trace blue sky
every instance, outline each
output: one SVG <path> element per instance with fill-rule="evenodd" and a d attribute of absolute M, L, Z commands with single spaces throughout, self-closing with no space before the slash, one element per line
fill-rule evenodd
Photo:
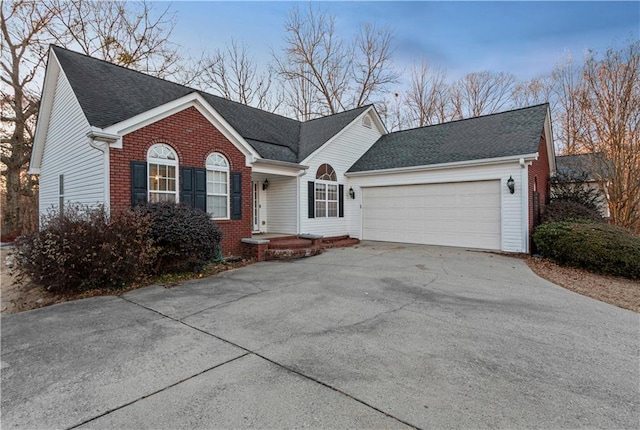
<path fill-rule="evenodd" d="M 401 70 L 424 58 L 429 64 L 446 69 L 451 80 L 467 73 L 484 70 L 511 72 L 519 79 L 527 79 L 549 72 L 560 58 L 569 53 L 580 59 L 586 49 L 604 50 L 608 47 L 623 47 L 630 38 L 640 39 L 640 2 L 421 2 L 314 2 L 316 6 L 336 16 L 336 28 L 345 39 L 352 37 L 364 21 L 389 26 L 394 32 L 394 64 Z M 194 55 L 204 49 L 213 49 L 227 45 L 232 38 L 247 44 L 251 53 L 260 64 L 267 64 L 273 51 L 278 52 L 282 49 L 283 24 L 289 11 L 297 4 L 307 7 L 305 2 L 218 2 L 206 1 L 172 3 L 171 9 L 177 12 L 177 23 L 172 39 Z"/>

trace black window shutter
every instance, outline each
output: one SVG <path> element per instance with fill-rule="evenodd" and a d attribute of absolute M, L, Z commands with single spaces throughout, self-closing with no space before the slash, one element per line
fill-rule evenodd
<path fill-rule="evenodd" d="M 131 161 L 131 205 L 133 206 L 146 204 L 147 200 L 147 162 Z"/>
<path fill-rule="evenodd" d="M 339 189 L 338 191 L 339 207 L 339 217 L 344 217 L 344 185 L 340 184 L 338 185 Z"/>
<path fill-rule="evenodd" d="M 237 172 L 231 172 L 231 192 L 232 196 L 231 215 L 231 219 L 238 220 L 242 218 L 242 186 L 241 173 Z"/>
<path fill-rule="evenodd" d="M 312 181 L 308 181 L 308 218 L 315 218 L 315 183 Z"/>
<path fill-rule="evenodd" d="M 206 168 L 194 168 L 194 207 L 202 210 L 206 212 Z"/>
<path fill-rule="evenodd" d="M 182 204 L 193 207 L 195 198 L 193 174 L 194 168 L 190 167 L 180 167 L 180 186 L 181 190 L 180 195 L 180 200 Z"/>

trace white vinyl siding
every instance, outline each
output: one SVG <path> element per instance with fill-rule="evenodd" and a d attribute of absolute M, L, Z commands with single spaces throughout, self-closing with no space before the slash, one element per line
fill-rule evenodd
<path fill-rule="evenodd" d="M 361 118 L 357 118 L 342 131 L 337 137 L 301 163 L 309 166 L 307 173 L 300 178 L 300 233 L 308 233 L 324 235 L 326 237 L 348 234 L 350 229 L 350 223 L 349 214 L 356 210 L 352 207 L 356 204 L 354 200 L 350 199 L 347 192 L 349 188 L 346 184 L 347 180 L 344 174 L 382 135 L 376 126 L 369 128 L 364 126 Z M 345 184 L 344 193 L 344 203 L 345 217 L 324 217 L 308 218 L 308 181 L 316 181 L 316 172 L 323 163 L 330 163 L 337 175 L 337 184 Z"/>
<path fill-rule="evenodd" d="M 363 188 L 363 239 L 369 240 L 452 246 L 497 250 L 501 248 L 500 207 L 499 180 L 491 181 L 461 182 L 438 184 L 390 186 Z"/>
<path fill-rule="evenodd" d="M 528 168 L 523 169 L 515 162 L 501 164 L 406 172 L 397 172 L 367 176 L 353 176 L 348 178 L 345 188 L 353 187 L 356 194 L 355 200 L 347 200 L 355 204 L 345 206 L 345 212 L 349 209 L 350 226 L 349 233 L 352 237 L 363 238 L 362 223 L 363 211 L 360 206 L 366 204 L 363 200 L 364 188 L 386 186 L 454 183 L 484 181 L 494 181 L 499 184 L 496 191 L 500 198 L 500 250 L 510 252 L 527 252 L 528 240 L 528 194 L 526 184 Z M 510 194 L 505 182 L 511 175 L 515 181 L 515 194 Z"/>
<path fill-rule="evenodd" d="M 297 193 L 296 186 L 296 178 L 270 176 L 268 190 L 261 193 L 261 204 L 266 205 L 267 211 L 267 217 L 266 221 L 269 232 L 282 233 L 296 233 L 296 197 Z"/>
<path fill-rule="evenodd" d="M 109 204 L 105 199 L 105 194 L 107 178 L 104 171 L 104 158 L 106 154 L 90 146 L 90 140 L 86 135 L 90 131 L 90 127 L 70 86 L 64 74 L 60 73 L 57 80 L 49 125 L 47 130 L 41 167 L 39 201 L 39 209 L 41 213 L 45 213 L 53 207 L 58 208 L 60 193 L 60 175 L 64 175 L 64 201 L 90 205 L 95 205 L 100 203 Z"/>

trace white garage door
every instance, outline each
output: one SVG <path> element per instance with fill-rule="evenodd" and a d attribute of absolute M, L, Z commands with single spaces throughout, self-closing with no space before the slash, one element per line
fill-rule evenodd
<path fill-rule="evenodd" d="M 499 250 L 501 246 L 500 199 L 500 182 L 496 181 L 464 182 L 437 184 L 394 186 L 363 188 L 363 239 L 370 240 L 440 245 Z"/>

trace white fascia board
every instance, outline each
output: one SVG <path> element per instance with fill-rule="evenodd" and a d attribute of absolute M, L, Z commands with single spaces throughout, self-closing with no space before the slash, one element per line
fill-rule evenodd
<path fill-rule="evenodd" d="M 56 57 L 52 49 L 50 48 L 46 67 L 44 80 L 36 126 L 32 150 L 28 172 L 30 174 L 39 174 L 42 161 L 47 130 L 49 126 L 57 81 L 59 73 L 63 73 Z"/>
<path fill-rule="evenodd" d="M 538 153 L 536 153 L 494 158 L 456 162 L 427 165 L 416 166 L 378 170 L 365 171 L 359 172 L 346 172 L 344 176 L 352 177 L 382 175 L 400 173 L 422 171 L 438 170 L 455 168 L 479 166 L 494 164 L 502 164 L 514 162 L 519 162 L 520 159 L 524 159 L 526 163 L 538 159 Z"/>
<path fill-rule="evenodd" d="M 340 136 L 344 133 L 346 129 L 350 127 L 355 123 L 360 120 L 372 110 L 373 110 L 373 106 L 371 106 L 363 112 L 358 116 L 351 122 L 344 127 L 342 129 L 304 159 L 301 163 L 306 163 L 310 161 L 317 153 L 329 145 Z M 376 119 L 379 120 L 379 117 Z"/>
<path fill-rule="evenodd" d="M 371 110 L 374 114 L 374 118 L 376 123 L 377 123 L 378 128 L 382 135 L 387 134 L 389 133 L 384 123 L 378 113 L 376 107 L 375 109 L 375 105 L 373 105 Z"/>
<path fill-rule="evenodd" d="M 544 125 L 545 141 L 546 141 L 550 172 L 553 174 L 557 170 L 555 155 L 555 147 L 553 138 L 553 134 L 551 117 L 550 108 L 548 107 Z"/>
<path fill-rule="evenodd" d="M 252 161 L 260 156 L 251 146 L 200 94 L 195 91 L 182 97 L 105 128 L 102 131 L 109 134 L 116 134 L 123 136 L 174 114 L 190 107 L 194 107 L 218 129 L 225 137 L 245 155 L 246 165 L 250 166 Z"/>
<path fill-rule="evenodd" d="M 309 166 L 300 164 L 266 159 L 254 159 L 252 167 L 252 173 L 261 173 L 285 176 L 290 176 L 294 177 L 299 176 L 307 170 Z"/>

